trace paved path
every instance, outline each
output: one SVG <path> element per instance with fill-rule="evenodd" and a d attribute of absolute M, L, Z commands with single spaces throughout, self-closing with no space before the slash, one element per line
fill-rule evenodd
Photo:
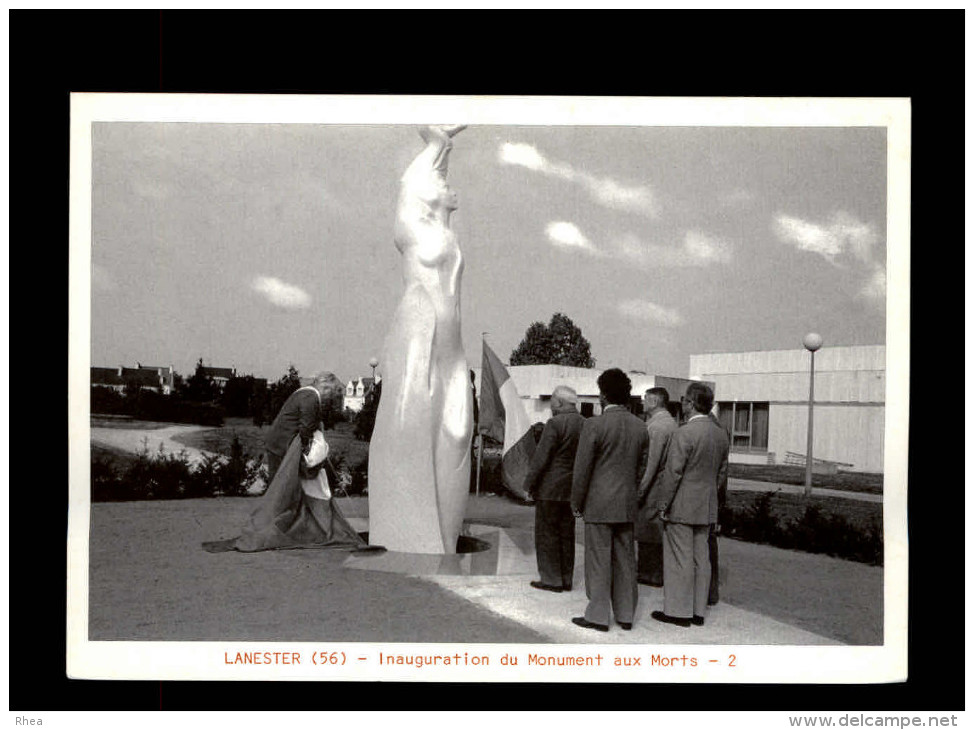
<path fill-rule="evenodd" d="M 576 575 L 576 589 L 568 593 L 556 594 L 531 588 L 528 581 L 535 578 L 535 570 L 518 575 L 494 576 L 432 576 L 427 579 L 480 606 L 536 631 L 554 642 L 566 643 L 631 644 L 702 644 L 837 645 L 841 643 L 759 614 L 722 603 L 710 609 L 705 626 L 685 628 L 663 624 L 651 619 L 652 610 L 663 610 L 663 590 L 639 585 L 639 598 L 632 631 L 625 631 L 615 625 L 606 633 L 579 628 L 571 623 L 571 617 L 583 615 L 586 603 L 583 574 Z"/>
<path fill-rule="evenodd" d="M 453 556 L 432 556 L 390 552 L 378 554 L 350 556 L 345 562 L 345 568 L 411 575 L 429 581 L 500 617 L 510 619 L 554 642 L 565 643 L 624 644 L 704 644 L 839 645 L 843 643 L 754 612 L 723 603 L 709 609 L 705 626 L 685 628 L 659 623 L 651 618 L 652 610 L 663 610 L 663 590 L 639 585 L 639 597 L 632 630 L 626 631 L 613 624 L 608 633 L 579 628 L 571 623 L 572 617 L 582 615 L 586 604 L 584 585 L 584 545 L 576 545 L 575 591 L 557 594 L 532 588 L 528 583 L 536 577 L 536 563 L 532 530 L 469 524 L 470 534 L 488 540 L 492 546 L 489 551 Z M 357 530 L 367 529 L 367 517 L 350 517 L 350 521 Z"/>
<path fill-rule="evenodd" d="M 98 444 L 133 453 L 137 453 L 147 446 L 151 455 L 159 452 L 160 445 L 167 454 L 185 451 L 189 460 L 194 464 L 199 463 L 208 453 L 172 440 L 176 436 L 207 429 L 196 425 L 176 425 L 157 429 L 135 429 L 92 427 L 90 431 L 90 439 L 93 444 Z"/>
<path fill-rule="evenodd" d="M 728 489 L 736 491 L 751 491 L 768 492 L 779 491 L 792 494 L 804 494 L 804 487 L 798 485 L 748 480 L 736 478 L 728 478 Z M 819 487 L 813 487 L 812 494 L 816 496 L 842 498 L 875 503 L 882 503 L 883 499 L 882 494 L 876 494 L 850 491 Z"/>

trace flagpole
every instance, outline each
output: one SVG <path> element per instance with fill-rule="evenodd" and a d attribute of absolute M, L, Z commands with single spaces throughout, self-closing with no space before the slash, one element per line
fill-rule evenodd
<path fill-rule="evenodd" d="M 483 446 L 483 436 L 478 422 L 477 426 L 478 430 L 477 436 L 478 438 L 478 449 L 477 468 L 475 492 L 475 497 L 479 498 L 479 488 L 481 475 Z M 480 401 L 479 407 L 482 415 L 482 401 L 483 379 L 483 371 L 481 377 L 481 387 L 478 389 L 477 396 Z M 482 352 L 485 341 L 485 337 L 488 332 L 482 332 Z"/>
<path fill-rule="evenodd" d="M 481 472 L 482 460 L 483 438 L 482 434 L 478 432 L 478 451 L 477 466 L 476 485 L 475 496 L 479 498 L 479 489 Z"/>

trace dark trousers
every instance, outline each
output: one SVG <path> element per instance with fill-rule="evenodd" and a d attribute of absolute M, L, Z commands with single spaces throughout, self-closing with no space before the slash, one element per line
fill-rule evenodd
<path fill-rule="evenodd" d="M 266 460 L 268 468 L 268 473 L 267 484 L 269 485 L 273 480 L 280 466 L 284 456 L 277 455 L 267 450 L 266 455 Z"/>
<path fill-rule="evenodd" d="M 638 587 L 636 579 L 635 550 L 633 535 L 633 523 L 593 523 L 585 522 L 585 590 L 589 601 L 584 616 L 588 621 L 603 625 L 609 625 L 610 607 L 617 622 L 632 623 L 638 597 Z"/>
<path fill-rule="evenodd" d="M 572 585 L 575 560 L 575 519 L 568 501 L 541 500 L 536 503 L 535 514 L 535 538 L 537 562 L 541 582 L 547 585 L 570 589 Z"/>
<path fill-rule="evenodd" d="M 711 524 L 708 539 L 708 544 L 711 569 L 711 575 L 709 589 L 708 605 L 716 605 L 719 601 L 719 560 L 718 541 L 715 526 Z"/>
<path fill-rule="evenodd" d="M 637 563 L 637 578 L 639 582 L 659 586 L 663 585 L 663 565 L 662 526 L 658 519 L 647 522 L 640 531 L 641 536 L 647 539 L 640 539 L 637 543 L 638 548 Z"/>

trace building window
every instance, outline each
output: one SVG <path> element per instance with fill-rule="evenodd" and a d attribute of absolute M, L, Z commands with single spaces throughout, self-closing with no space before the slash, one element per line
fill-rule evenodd
<path fill-rule="evenodd" d="M 768 443 L 769 402 L 718 402 L 719 418 L 720 422 L 730 435 L 732 451 L 743 452 L 766 451 Z"/>

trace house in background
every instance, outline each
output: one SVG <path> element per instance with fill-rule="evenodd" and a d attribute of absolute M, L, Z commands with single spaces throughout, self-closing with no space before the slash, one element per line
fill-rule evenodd
<path fill-rule="evenodd" d="M 807 438 L 810 353 L 803 349 L 690 355 L 690 377 L 714 382 L 720 419 L 731 434 L 731 463 L 802 463 L 807 451 Z M 838 467 L 856 471 L 882 472 L 884 468 L 885 390 L 885 345 L 865 346 L 823 347 L 815 356 L 813 458 L 832 462 Z"/>
<path fill-rule="evenodd" d="M 377 383 L 381 382 L 381 375 L 374 379 L 371 376 L 354 379 L 350 379 L 345 386 L 345 394 L 344 407 L 354 412 L 359 412 L 364 407 L 366 396 L 371 393 Z"/>
<path fill-rule="evenodd" d="M 159 377 L 161 386 L 161 392 L 166 395 L 172 393 L 175 388 L 175 374 L 172 365 L 166 366 L 157 366 L 143 365 L 137 361 L 137 369 L 154 373 Z"/>
<path fill-rule="evenodd" d="M 174 372 L 172 366 L 144 366 L 138 363 L 135 368 L 123 366 L 115 368 L 91 367 L 90 371 L 91 385 L 95 387 L 108 388 L 123 393 L 126 387 L 136 387 L 168 395 L 174 390 Z"/>
<path fill-rule="evenodd" d="M 228 368 L 205 366 L 201 366 L 202 374 L 209 379 L 222 391 L 226 386 L 230 379 L 236 377 L 236 372 L 235 368 Z"/>
<path fill-rule="evenodd" d="M 90 367 L 90 374 L 91 386 L 110 389 L 120 393 L 124 392 L 125 386 L 125 382 L 122 378 L 122 367 L 113 368 L 101 367 Z"/>

